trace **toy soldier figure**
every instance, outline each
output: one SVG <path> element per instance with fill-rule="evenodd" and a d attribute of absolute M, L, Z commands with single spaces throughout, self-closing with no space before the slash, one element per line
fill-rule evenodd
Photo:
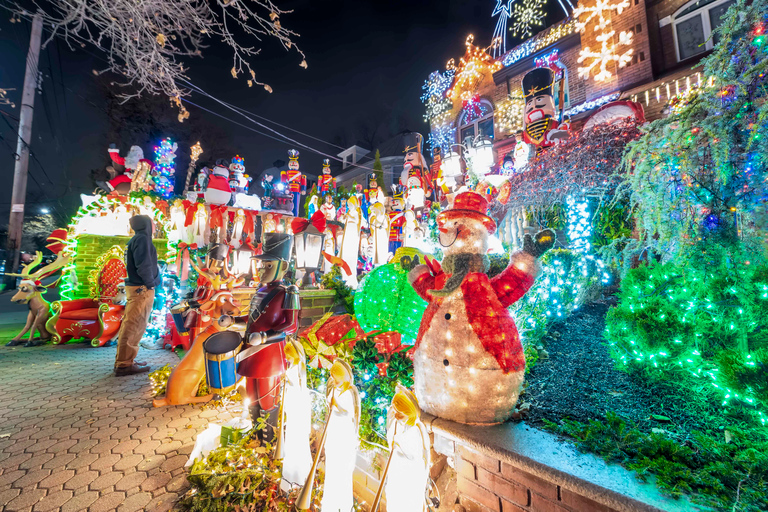
<path fill-rule="evenodd" d="M 259 433 L 261 440 L 271 441 L 277 428 L 281 377 L 286 370 L 284 349 L 286 335 L 296 333 L 300 308 L 298 287 L 284 285 L 282 280 L 288 270 L 293 242 L 292 236 L 285 233 L 265 233 L 262 244 L 263 254 L 251 258 L 254 276 L 258 276 L 259 286 L 251 301 L 243 348 L 237 356 L 237 373 L 246 378 L 246 391 L 251 402 L 250 411 L 254 424 L 260 416 L 267 419 L 267 429 Z"/>
<path fill-rule="evenodd" d="M 335 179 L 331 177 L 330 170 L 330 163 L 329 159 L 324 159 L 323 164 L 322 174 L 318 178 L 318 184 L 319 190 L 322 194 L 329 193 L 336 188 L 336 183 Z"/>
<path fill-rule="evenodd" d="M 288 151 L 289 157 L 288 170 L 281 172 L 281 180 L 285 186 L 286 192 L 290 193 L 293 199 L 293 204 L 292 213 L 294 217 L 299 217 L 300 196 L 306 193 L 306 187 L 307 183 L 306 176 L 301 174 L 299 170 L 299 151 L 292 149 Z"/>
<path fill-rule="evenodd" d="M 525 75 L 522 80 L 522 86 L 525 98 L 525 106 L 523 118 L 523 140 L 528 144 L 534 145 L 538 152 L 553 145 L 557 139 L 567 138 L 569 134 L 567 127 L 560 124 L 556 118 L 555 102 L 553 96 L 554 74 L 550 68 L 536 68 Z"/>

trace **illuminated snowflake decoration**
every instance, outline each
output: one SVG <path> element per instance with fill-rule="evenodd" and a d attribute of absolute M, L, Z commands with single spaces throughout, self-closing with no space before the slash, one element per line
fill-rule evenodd
<path fill-rule="evenodd" d="M 612 73 L 606 68 L 610 64 L 618 64 L 619 68 L 626 66 L 631 60 L 633 52 L 631 48 L 621 53 L 621 46 L 631 46 L 632 40 L 632 33 L 623 31 L 619 34 L 618 42 L 614 42 L 615 31 L 611 27 L 611 16 L 614 12 L 619 15 L 630 6 L 629 0 L 622 0 L 611 5 L 610 0 L 598 0 L 594 6 L 586 7 L 582 4 L 578 5 L 573 14 L 576 19 L 576 30 L 584 34 L 590 24 L 594 32 L 600 32 L 596 39 L 601 46 L 595 50 L 589 47 L 583 47 L 577 60 L 578 64 L 587 63 L 582 67 L 578 67 L 578 75 L 582 78 L 587 78 L 592 74 L 593 70 L 597 71 L 593 78 L 597 81 L 604 81 L 612 77 Z"/>
<path fill-rule="evenodd" d="M 437 124 L 441 123 L 448 114 L 452 106 L 452 102 L 446 98 L 446 92 L 453 82 L 454 74 L 454 70 L 447 70 L 442 73 L 436 71 L 432 72 L 421 88 L 425 91 L 420 100 L 425 104 L 426 111 L 424 118 L 427 122 L 431 122 Z"/>
<path fill-rule="evenodd" d="M 607 69 L 607 64 L 616 63 L 621 68 L 630 62 L 632 57 L 633 49 L 630 49 L 620 55 L 616 52 L 618 47 L 631 44 L 631 34 L 627 32 L 620 32 L 618 43 L 613 43 L 613 37 L 616 31 L 611 31 L 602 34 L 595 39 L 602 45 L 599 50 L 594 51 L 587 47 L 582 49 L 577 60 L 579 64 L 586 61 L 589 63 L 583 67 L 578 67 L 578 74 L 580 78 L 588 78 L 591 74 L 593 69 L 597 68 L 598 72 L 594 77 L 597 82 L 610 79 L 612 75 Z"/>
<path fill-rule="evenodd" d="M 605 30 L 611 25 L 611 14 L 614 10 L 618 14 L 622 13 L 624 9 L 628 8 L 630 4 L 629 0 L 624 0 L 615 4 L 610 4 L 610 0 L 597 0 L 596 5 L 589 7 L 585 7 L 581 2 L 573 12 L 573 16 L 577 19 L 575 26 L 576 30 L 582 33 L 586 30 L 587 25 L 591 23 L 593 19 L 597 18 L 596 22 L 593 28 L 594 31 Z M 587 16 L 582 17 L 583 13 Z"/>
<path fill-rule="evenodd" d="M 427 143 L 433 151 L 435 147 L 440 147 L 443 153 L 446 154 L 451 150 L 452 145 L 456 143 L 456 128 L 449 124 L 444 124 L 433 129 L 429 135 L 427 141 Z"/>
<path fill-rule="evenodd" d="M 498 57 L 506 52 L 506 36 L 508 21 L 512 14 L 512 6 L 516 0 L 507 0 L 505 3 L 504 0 L 498 0 L 491 16 L 499 16 L 493 35 L 493 56 Z"/>
<path fill-rule="evenodd" d="M 524 0 L 522 4 L 516 4 L 512 13 L 513 22 L 511 27 L 512 35 L 526 38 L 533 34 L 533 28 L 543 26 L 544 11 L 543 7 L 546 0 Z"/>

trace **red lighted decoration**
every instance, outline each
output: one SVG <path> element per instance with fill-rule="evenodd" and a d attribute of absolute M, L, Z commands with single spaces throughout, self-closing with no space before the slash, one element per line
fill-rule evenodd
<path fill-rule="evenodd" d="M 53 335 L 53 344 L 63 344 L 74 339 L 88 339 L 93 346 L 103 346 L 117 336 L 123 317 L 125 306 L 112 303 L 122 293 L 119 288 L 127 275 L 122 250 L 119 246 L 114 246 L 97 260 L 96 270 L 91 272 L 91 298 L 54 302 L 51 306 L 53 315 L 45 327 Z"/>

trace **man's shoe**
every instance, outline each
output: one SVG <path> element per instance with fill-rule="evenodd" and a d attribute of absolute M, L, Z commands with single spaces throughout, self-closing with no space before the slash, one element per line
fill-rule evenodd
<path fill-rule="evenodd" d="M 135 366 L 136 365 L 143 366 L 147 366 L 148 364 L 147 362 L 143 361 L 134 361 Z"/>
<path fill-rule="evenodd" d="M 5 345 L 8 346 L 17 346 L 27 343 L 23 340 L 11 340 Z"/>
<path fill-rule="evenodd" d="M 118 367 L 114 369 L 115 376 L 124 376 L 142 373 L 148 372 L 150 370 L 149 366 L 140 366 L 135 363 L 131 366 L 127 367 Z"/>

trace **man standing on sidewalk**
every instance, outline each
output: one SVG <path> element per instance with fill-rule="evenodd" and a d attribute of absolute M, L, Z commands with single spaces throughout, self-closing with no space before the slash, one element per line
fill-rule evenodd
<path fill-rule="evenodd" d="M 151 218 L 145 215 L 140 215 L 130 218 L 130 225 L 135 233 L 128 244 L 126 252 L 126 267 L 127 271 L 126 286 L 127 302 L 124 316 L 119 333 L 114 372 L 117 377 L 150 371 L 146 363 L 138 363 L 134 361 L 138 351 L 140 341 L 146 329 L 148 319 L 153 307 L 155 293 L 154 288 L 161 283 L 157 262 L 157 252 L 152 242 L 153 226 Z"/>

